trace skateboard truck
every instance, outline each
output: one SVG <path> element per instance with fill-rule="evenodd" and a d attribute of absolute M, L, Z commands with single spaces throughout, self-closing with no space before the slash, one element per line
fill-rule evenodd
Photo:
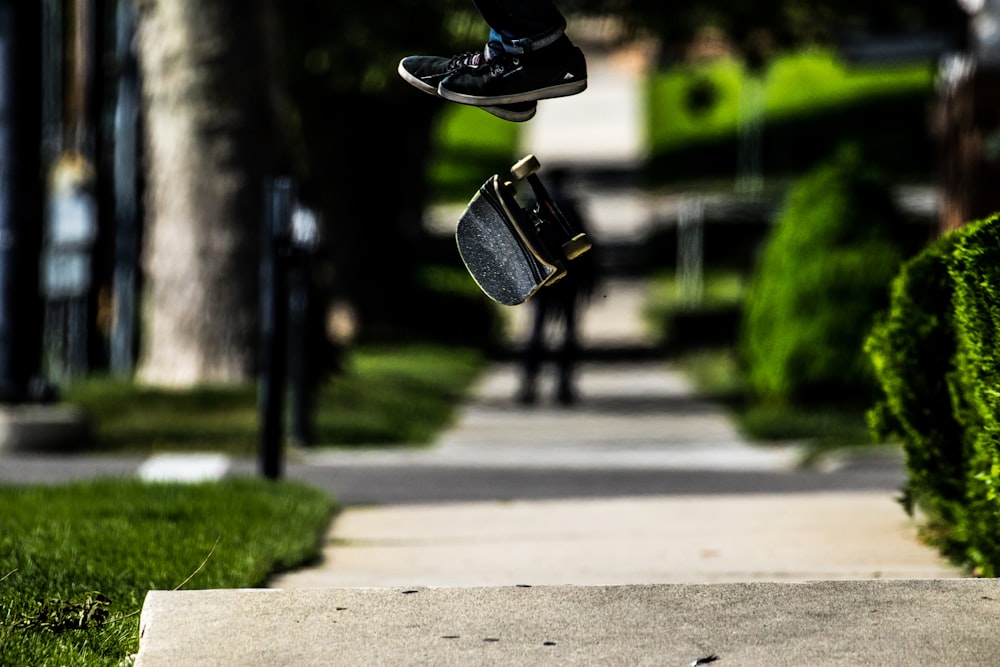
<path fill-rule="evenodd" d="M 557 281 L 567 274 L 567 264 L 592 248 L 587 235 L 574 227 L 561 211 L 536 173 L 541 167 L 535 155 L 528 155 L 516 163 L 510 171 L 514 181 L 501 181 L 497 174 L 487 180 L 468 204 L 458 223 L 456 239 L 460 255 L 469 273 L 487 296 L 504 305 L 515 305 L 525 302 L 540 289 Z M 534 206 L 526 209 L 518 202 L 516 182 L 528 182 L 534 196 Z"/>

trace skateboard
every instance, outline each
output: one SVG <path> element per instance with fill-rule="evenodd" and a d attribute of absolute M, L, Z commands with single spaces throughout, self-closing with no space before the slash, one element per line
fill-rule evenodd
<path fill-rule="evenodd" d="M 460 219 L 456 231 L 458 249 L 464 265 L 484 294 L 500 304 L 514 306 L 525 302 L 541 289 L 557 281 L 566 275 L 569 263 L 591 248 L 591 241 L 587 235 L 574 227 L 562 213 L 536 173 L 541 167 L 534 155 L 528 155 L 511 167 L 512 180 L 501 180 L 499 175 L 494 175 L 484 183 L 470 201 Z M 534 196 L 534 203 L 527 208 L 519 203 L 517 185 L 526 181 Z"/>

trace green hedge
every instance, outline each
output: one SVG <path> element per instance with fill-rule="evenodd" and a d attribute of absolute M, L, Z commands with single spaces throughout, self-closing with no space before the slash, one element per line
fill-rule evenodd
<path fill-rule="evenodd" d="M 866 350 L 873 363 L 883 396 L 868 413 L 873 434 L 881 440 L 900 439 L 906 451 L 909 477 L 902 502 L 909 513 L 918 507 L 928 516 L 929 533 L 945 555 L 985 576 L 996 576 L 1000 567 L 1000 365 L 1000 215 L 951 232 L 904 265 L 893 284 L 891 306 L 878 319 L 867 340 Z"/>
<path fill-rule="evenodd" d="M 815 166 L 846 140 L 869 147 L 869 159 L 877 159 L 884 169 L 913 177 L 928 178 L 932 170 L 933 147 L 927 129 L 926 108 L 933 94 L 934 69 L 923 64 L 890 67 L 850 66 L 827 50 L 808 49 L 798 52 L 780 54 L 773 58 L 759 80 L 763 97 L 763 112 L 761 168 L 766 177 L 793 175 Z M 740 151 L 739 143 L 743 86 L 752 83 L 742 63 L 721 59 L 704 65 L 676 67 L 651 73 L 644 87 L 648 144 L 647 176 L 655 183 L 706 178 L 731 178 L 736 175 Z"/>
<path fill-rule="evenodd" d="M 876 385 L 862 346 L 875 314 L 888 304 L 888 288 L 903 259 L 903 226 L 885 182 L 865 168 L 865 162 L 856 150 L 843 150 L 831 161 L 802 178 L 790 192 L 755 271 L 746 301 L 740 343 L 746 363 L 749 384 L 756 398 L 768 404 L 802 404 L 836 401 L 874 395 Z"/>

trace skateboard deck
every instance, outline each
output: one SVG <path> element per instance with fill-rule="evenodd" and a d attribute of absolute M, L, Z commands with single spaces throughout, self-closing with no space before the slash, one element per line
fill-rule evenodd
<path fill-rule="evenodd" d="M 528 181 L 535 198 L 533 207 L 526 208 L 519 203 L 515 182 L 501 180 L 499 175 L 494 175 L 484 183 L 470 201 L 460 219 L 456 231 L 456 240 L 463 263 L 484 294 L 501 304 L 511 306 L 523 303 L 544 287 L 557 281 L 566 274 L 568 263 L 590 248 L 590 238 L 572 227 L 553 200 L 536 174 L 540 166 L 536 158 L 529 155 L 513 166 L 511 172 L 516 181 Z"/>

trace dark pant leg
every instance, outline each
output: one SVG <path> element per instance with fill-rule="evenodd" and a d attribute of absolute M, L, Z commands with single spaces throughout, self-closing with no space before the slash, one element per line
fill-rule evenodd
<path fill-rule="evenodd" d="M 559 376 L 559 396 L 571 397 L 574 392 L 574 373 L 579 354 L 577 310 L 577 300 L 574 293 L 562 304 L 563 332 L 563 341 L 558 353 L 557 361 Z"/>
<path fill-rule="evenodd" d="M 565 31 L 566 19 L 551 0 L 474 0 L 475 5 L 493 31 L 501 36 L 505 45 L 519 47 L 529 51 L 552 43 Z"/>
<path fill-rule="evenodd" d="M 529 338 L 523 351 L 522 362 L 522 373 L 521 396 L 522 400 L 533 400 L 536 389 L 536 383 L 547 352 L 545 337 L 546 325 L 550 315 L 548 302 L 543 298 L 536 297 L 533 303 L 533 317 L 532 326 Z"/>

